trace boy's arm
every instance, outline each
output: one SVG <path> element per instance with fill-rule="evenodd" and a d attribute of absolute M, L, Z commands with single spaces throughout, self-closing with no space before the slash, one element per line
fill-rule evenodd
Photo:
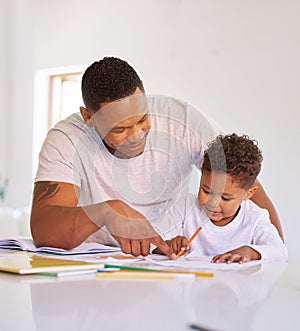
<path fill-rule="evenodd" d="M 247 244 L 243 246 L 222 254 L 213 257 L 212 262 L 216 262 L 216 263 L 224 261 L 228 263 L 236 262 L 243 263 L 252 260 L 260 260 L 260 259 L 268 261 L 286 261 L 288 253 L 287 248 L 280 237 L 274 225 L 272 225 L 270 221 L 268 212 L 265 210 L 261 210 L 261 215 L 255 215 L 253 220 L 255 220 L 256 224 L 251 244 Z"/>
<path fill-rule="evenodd" d="M 79 188 L 71 184 L 59 182 L 38 182 L 35 184 L 31 215 L 31 231 L 34 242 L 37 247 L 44 246 L 49 246 L 67 249 L 71 249 L 79 245 L 89 236 L 103 226 L 105 226 L 119 243 L 123 252 L 135 255 L 145 255 L 149 254 L 150 246 L 150 242 L 159 247 L 169 258 L 174 258 L 173 252 L 152 227 L 142 214 L 138 212 L 121 201 L 113 200 L 83 207 L 77 207 L 79 192 Z M 131 237 L 133 231 L 135 236 Z"/>
<path fill-rule="evenodd" d="M 272 202 L 267 195 L 262 186 L 258 180 L 256 180 L 255 186 L 256 184 L 258 188 L 252 198 L 250 199 L 260 207 L 268 210 L 270 217 L 271 222 L 276 228 L 279 234 L 283 241 L 284 241 L 283 231 L 282 228 L 279 217 L 274 206 Z"/>
<path fill-rule="evenodd" d="M 242 246 L 240 247 L 225 253 L 217 255 L 212 258 L 212 262 L 215 263 L 225 262 L 229 264 L 234 262 L 243 263 L 253 260 L 259 260 L 261 259 L 261 255 L 259 252 L 252 248 L 248 246 Z"/>
<path fill-rule="evenodd" d="M 261 260 L 274 261 L 286 261 L 288 256 L 288 252 L 286 246 L 279 235 L 277 230 L 273 224 L 271 224 L 268 212 L 266 210 L 262 210 L 260 215 L 257 215 L 256 219 L 256 223 L 255 230 L 253 234 L 253 239 L 251 245 L 247 245 L 261 254 Z"/>

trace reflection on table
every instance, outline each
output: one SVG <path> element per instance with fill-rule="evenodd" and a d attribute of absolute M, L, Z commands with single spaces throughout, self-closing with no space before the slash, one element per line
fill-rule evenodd
<path fill-rule="evenodd" d="M 93 275 L 68 279 L 56 279 L 51 277 L 33 276 L 22 277 L 8 274 L 0 274 L 0 290 L 6 290 L 6 304 L 1 300 L 1 324 L 7 330 L 36 330 L 51 331 L 70 330 L 74 331 L 91 330 L 128 330 L 132 331 L 189 330 L 191 324 L 210 330 L 252 331 L 279 330 L 298 330 L 300 323 L 299 309 L 300 297 L 300 265 L 295 266 L 279 263 L 266 263 L 235 271 L 214 271 L 214 278 L 178 279 L 171 280 L 103 279 L 97 278 Z"/>

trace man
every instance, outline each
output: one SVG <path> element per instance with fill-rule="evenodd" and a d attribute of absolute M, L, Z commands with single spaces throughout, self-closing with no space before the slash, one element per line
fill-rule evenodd
<path fill-rule="evenodd" d="M 135 255 L 148 255 L 151 244 L 155 245 L 170 258 L 176 258 L 173 252 L 152 227 L 153 223 L 159 227 L 160 216 L 175 205 L 179 198 L 186 194 L 193 166 L 200 167 L 206 143 L 214 138 L 220 132 L 207 118 L 187 104 L 172 98 L 146 96 L 143 84 L 136 72 L 127 62 L 113 57 L 106 57 L 90 66 L 83 75 L 82 84 L 82 94 L 85 107 L 80 107 L 80 114 L 74 114 L 57 124 L 48 134 L 42 149 L 35 184 L 31 216 L 31 230 L 36 246 L 46 245 L 70 249 L 85 241 L 97 241 L 106 244 L 119 244 L 123 252 Z M 256 203 L 270 211 L 272 221 L 281 234 L 280 222 L 273 207 L 260 185 L 258 191 L 253 199 Z"/>

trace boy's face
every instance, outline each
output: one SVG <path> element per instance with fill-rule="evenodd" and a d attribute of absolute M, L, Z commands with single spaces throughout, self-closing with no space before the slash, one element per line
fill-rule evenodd
<path fill-rule="evenodd" d="M 198 200 L 199 204 L 203 209 L 210 220 L 217 226 L 224 226 L 233 220 L 237 213 L 240 205 L 243 200 L 248 200 L 254 193 L 257 187 L 252 186 L 247 190 L 239 187 L 239 183 L 226 173 L 215 172 L 211 172 L 204 170 L 202 174 L 198 196 Z"/>

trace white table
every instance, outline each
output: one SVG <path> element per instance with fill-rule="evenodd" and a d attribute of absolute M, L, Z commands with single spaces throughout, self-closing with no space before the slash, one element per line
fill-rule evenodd
<path fill-rule="evenodd" d="M 236 271 L 216 271 L 213 278 L 161 280 L 113 279 L 101 279 L 93 275 L 64 279 L 59 279 L 43 276 L 20 276 L 0 272 L 0 330 L 83 331 L 87 330 L 124 331 L 169 331 L 192 330 L 189 325 L 194 324 L 202 326 L 202 330 L 275 331 L 300 331 L 300 265 L 268 263 Z"/>

